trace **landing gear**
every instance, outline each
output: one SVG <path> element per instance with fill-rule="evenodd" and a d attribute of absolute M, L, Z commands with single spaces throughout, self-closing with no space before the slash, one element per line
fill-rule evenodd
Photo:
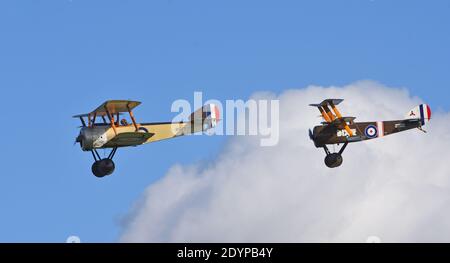
<path fill-rule="evenodd" d="M 325 158 L 325 163 L 327 167 L 331 168 L 335 168 L 341 166 L 343 162 L 343 158 L 341 154 L 337 153 L 331 153 L 333 154 L 328 154 Z"/>
<path fill-rule="evenodd" d="M 101 159 L 101 158 L 97 151 L 94 149 L 91 151 L 95 161 L 92 166 L 91 170 L 94 175 L 99 178 L 109 175 L 113 173 L 115 168 L 115 165 L 112 159 L 116 153 L 117 147 L 115 147 L 111 152 L 107 158 L 105 158 Z"/>
<path fill-rule="evenodd" d="M 332 168 L 336 168 L 342 165 L 343 161 L 342 153 L 343 153 L 348 144 L 349 143 L 345 143 L 338 153 L 331 153 L 326 145 L 324 147 L 325 153 L 326 151 L 325 163 L 327 167 Z"/>

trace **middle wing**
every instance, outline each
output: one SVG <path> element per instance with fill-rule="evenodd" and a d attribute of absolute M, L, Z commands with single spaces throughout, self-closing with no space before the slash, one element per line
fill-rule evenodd
<path fill-rule="evenodd" d="M 341 118 L 336 118 L 334 121 L 330 122 L 322 122 L 322 124 L 327 125 L 332 125 L 336 127 L 341 130 L 346 128 L 344 127 L 349 124 L 353 124 L 356 117 L 343 117 Z"/>
<path fill-rule="evenodd" d="M 105 144 L 104 146 L 105 148 L 110 147 L 121 147 L 135 145 L 139 145 L 144 143 L 149 140 L 153 135 L 154 137 L 154 133 L 142 132 L 125 132 L 117 135 L 112 139 Z"/>

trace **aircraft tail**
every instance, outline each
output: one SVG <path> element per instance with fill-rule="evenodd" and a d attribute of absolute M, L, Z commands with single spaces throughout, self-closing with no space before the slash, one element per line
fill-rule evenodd
<path fill-rule="evenodd" d="M 216 127 L 218 122 L 220 121 L 220 111 L 218 106 L 214 104 L 207 104 L 190 115 L 189 119 L 194 125 L 194 126 L 198 125 L 202 125 L 202 129 L 201 130 L 205 131 L 212 128 Z"/>
<path fill-rule="evenodd" d="M 421 104 L 408 112 L 406 116 L 406 119 L 419 119 L 423 127 L 425 125 L 430 121 L 432 113 L 430 106 L 426 104 Z"/>

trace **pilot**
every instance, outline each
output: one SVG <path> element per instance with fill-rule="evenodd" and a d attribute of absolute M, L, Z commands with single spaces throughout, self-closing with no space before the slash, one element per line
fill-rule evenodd
<path fill-rule="evenodd" d="M 126 119 L 122 119 L 120 122 L 122 126 L 127 126 L 128 124 L 127 120 Z"/>

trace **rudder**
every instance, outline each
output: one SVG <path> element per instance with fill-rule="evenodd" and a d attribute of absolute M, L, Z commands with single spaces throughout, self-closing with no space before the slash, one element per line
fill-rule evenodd
<path fill-rule="evenodd" d="M 419 119 L 423 127 L 425 125 L 430 121 L 432 113 L 430 106 L 426 104 L 421 104 L 408 112 L 408 113 L 406 116 L 407 119 Z"/>

